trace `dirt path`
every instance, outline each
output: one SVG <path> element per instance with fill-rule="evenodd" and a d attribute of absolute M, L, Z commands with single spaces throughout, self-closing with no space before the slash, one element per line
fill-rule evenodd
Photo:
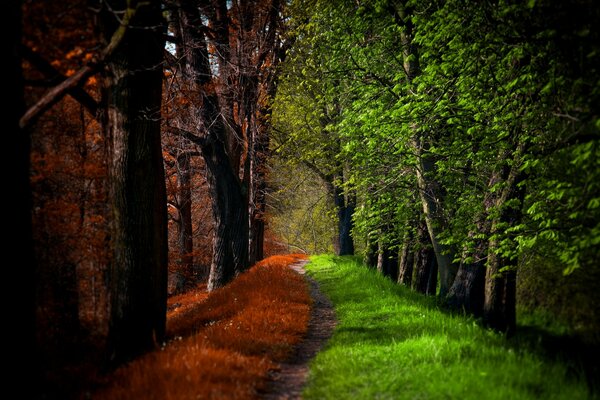
<path fill-rule="evenodd" d="M 293 357 L 287 362 L 280 365 L 280 371 L 274 372 L 271 376 L 271 381 L 263 398 L 267 400 L 284 400 L 301 399 L 302 390 L 308 377 L 308 363 L 323 347 L 332 334 L 337 321 L 332 303 L 319 289 L 318 283 L 310 277 L 306 276 L 310 286 L 310 293 L 313 299 L 313 304 L 307 334 L 303 342 L 299 344 Z M 291 265 L 292 269 L 303 275 L 305 275 L 304 267 L 308 261 L 304 261 Z"/>

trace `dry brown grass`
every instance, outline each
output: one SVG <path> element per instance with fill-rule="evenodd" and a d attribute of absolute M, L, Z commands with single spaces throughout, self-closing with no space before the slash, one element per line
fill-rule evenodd
<path fill-rule="evenodd" d="M 272 256 L 259 263 L 225 287 L 208 294 L 202 292 L 202 287 L 171 299 L 168 303 L 172 309 L 168 316 L 168 333 L 172 339 L 167 346 L 144 356 L 117 370 L 111 378 L 111 384 L 96 393 L 94 399 L 254 399 L 265 389 L 268 371 L 277 367 L 277 363 L 289 357 L 294 347 L 306 333 L 310 310 L 310 298 L 307 285 L 304 279 L 286 266 L 307 256 L 301 255 Z"/>

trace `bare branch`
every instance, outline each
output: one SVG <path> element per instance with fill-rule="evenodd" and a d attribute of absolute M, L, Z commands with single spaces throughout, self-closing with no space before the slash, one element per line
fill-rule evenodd
<path fill-rule="evenodd" d="M 205 147 L 208 143 L 207 138 L 199 136 L 192 132 L 173 126 L 169 126 L 168 129 L 174 134 L 182 137 L 201 147 Z"/>
<path fill-rule="evenodd" d="M 62 83 L 69 78 L 62 74 L 40 55 L 28 47 L 23 45 L 21 48 L 21 52 L 24 58 L 29 62 L 48 79 L 54 82 Z M 76 87 L 70 88 L 67 93 L 71 96 L 87 109 L 94 119 L 97 119 L 98 115 L 97 115 L 99 106 L 97 101 L 83 89 L 77 85 Z"/>
<path fill-rule="evenodd" d="M 59 101 L 70 91 L 74 88 L 81 85 L 91 76 L 98 72 L 99 68 L 114 52 L 122 42 L 130 22 L 139 7 L 145 3 L 139 3 L 136 8 L 128 8 L 125 12 L 120 24 L 112 36 L 110 41 L 106 48 L 101 52 L 97 59 L 84 66 L 72 75 L 58 85 L 51 89 L 35 104 L 29 108 L 19 121 L 19 124 L 22 130 L 30 125 L 46 111 Z"/>

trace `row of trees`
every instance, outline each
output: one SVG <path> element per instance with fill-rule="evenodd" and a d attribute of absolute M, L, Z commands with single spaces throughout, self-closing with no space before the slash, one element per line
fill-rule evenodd
<path fill-rule="evenodd" d="M 327 185 L 339 212 L 340 254 L 352 253 L 352 248 L 344 244 L 351 229 L 355 243 L 364 247 L 367 261 L 385 274 L 424 293 L 438 294 L 447 304 L 482 317 L 491 327 L 508 332 L 515 328 L 515 301 L 517 265 L 536 253 L 562 264 L 566 274 L 578 269 L 593 269 L 600 242 L 600 189 L 599 182 L 600 124 L 598 113 L 600 97 L 598 7 L 586 0 L 566 1 L 495 2 L 374 0 L 357 2 L 303 2 L 293 14 L 301 23 L 297 33 L 299 38 L 288 59 L 274 108 L 276 130 L 286 133 L 279 149 L 281 156 L 297 160 L 315 172 Z"/>
<path fill-rule="evenodd" d="M 176 227 L 177 265 L 183 270 L 193 270 L 192 169 L 194 156 L 202 156 L 214 223 L 209 291 L 222 286 L 263 256 L 266 159 L 270 132 L 270 100 L 276 92 L 276 71 L 289 42 L 283 32 L 283 4 L 278 0 L 252 1 L 198 0 L 164 1 L 113 0 L 93 2 L 75 1 L 65 9 L 62 2 L 29 3 L 9 2 L 17 26 L 11 29 L 11 77 L 17 85 L 11 88 L 11 151 L 17 158 L 12 185 L 17 191 L 17 211 L 10 214 L 10 225 L 23 227 L 14 238 L 15 249 L 25 247 L 16 278 L 32 289 L 17 311 L 28 320 L 24 348 L 53 347 L 54 341 L 75 342 L 73 335 L 88 336 L 103 362 L 119 363 L 162 343 L 165 337 L 169 221 Z M 62 358 L 59 350 L 43 348 L 44 356 Z M 50 341 L 44 337 L 47 328 L 58 332 Z M 32 231 L 32 195 L 35 205 Z M 167 181 L 172 194 L 167 197 Z"/>

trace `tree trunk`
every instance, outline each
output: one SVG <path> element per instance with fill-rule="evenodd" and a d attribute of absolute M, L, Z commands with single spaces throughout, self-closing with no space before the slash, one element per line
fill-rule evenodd
<path fill-rule="evenodd" d="M 397 282 L 398 278 L 398 250 L 387 250 L 385 260 L 385 275 L 389 277 L 393 282 Z"/>
<path fill-rule="evenodd" d="M 377 259 L 378 254 L 375 240 L 369 235 L 367 242 L 365 246 L 365 253 L 363 259 L 363 263 L 368 267 L 373 268 L 377 266 Z"/>
<path fill-rule="evenodd" d="M 435 164 L 430 155 L 425 154 L 425 145 L 418 135 L 413 140 L 413 144 L 418 160 L 418 164 L 416 170 L 416 174 L 420 198 L 422 203 L 423 213 L 438 267 L 440 278 L 440 295 L 443 299 L 448 293 L 456 275 L 458 269 L 456 265 L 452 262 L 453 256 L 450 248 L 441 244 L 438 238 L 440 232 L 446 224 L 442 214 L 441 204 L 443 196 L 440 185 L 432 179 L 429 175 L 434 172 Z"/>
<path fill-rule="evenodd" d="M 513 154 L 512 160 L 506 160 L 501 171 L 501 176 L 504 182 L 503 188 L 495 202 L 495 206 L 499 210 L 499 214 L 492 223 L 491 232 L 492 236 L 488 248 L 488 261 L 485 279 L 485 296 L 483 312 L 484 321 L 490 328 L 509 333 L 515 332 L 516 327 L 516 267 L 508 268 L 511 261 L 496 253 L 500 245 L 497 235 L 499 234 L 499 226 L 506 226 L 513 227 L 520 223 L 522 216 L 522 206 L 525 194 L 525 186 L 520 184 L 525 178 L 525 174 L 520 170 L 521 162 L 521 157 L 525 149 L 524 142 L 519 142 Z M 506 206 L 510 200 L 517 200 L 517 206 Z"/>
<path fill-rule="evenodd" d="M 261 113 L 263 117 L 258 119 L 252 132 L 255 137 L 252 142 L 253 146 L 253 150 L 250 155 L 251 164 L 250 167 L 250 196 L 249 209 L 250 215 L 249 260 L 249 264 L 252 265 L 263 259 L 266 204 L 266 169 L 269 141 L 268 131 L 270 128 L 268 115 L 270 110 L 263 109 Z"/>
<path fill-rule="evenodd" d="M 191 182 L 191 155 L 189 151 L 185 151 L 177 156 L 177 176 L 178 176 L 176 200 L 179 216 L 177 225 L 178 249 L 178 269 L 184 276 L 185 282 L 193 282 L 194 278 L 193 257 L 192 207 Z"/>
<path fill-rule="evenodd" d="M 219 90 L 228 92 L 229 88 L 220 87 L 226 83 L 230 73 L 228 20 L 226 2 L 219 1 L 214 10 L 213 28 L 218 49 L 219 77 L 222 82 L 217 82 L 213 75 L 204 33 L 194 28 L 202 24 L 198 9 L 189 2 L 184 2 L 180 14 L 182 36 L 185 41 L 183 50 L 186 55 L 187 74 L 193 78 L 200 93 L 200 120 L 203 125 L 204 137 L 187 137 L 198 145 L 206 165 L 205 173 L 208 184 L 215 227 L 213 235 L 213 251 L 208 283 L 209 291 L 225 285 L 237 274 L 248 268 L 248 188 L 239 179 L 240 165 L 239 136 L 232 134 L 227 124 L 232 123 L 230 103 L 234 99 L 227 99 L 226 104 L 220 104 Z"/>
<path fill-rule="evenodd" d="M 437 291 L 438 275 L 438 267 L 437 262 L 434 256 L 430 258 L 429 274 L 427 282 L 427 288 L 425 294 L 435 296 Z"/>
<path fill-rule="evenodd" d="M 36 301 L 36 275 L 33 250 L 31 209 L 32 201 L 29 177 L 30 171 L 30 134 L 19 129 L 19 120 L 25 111 L 20 49 L 21 43 L 21 1 L 12 1 L 7 4 L 8 9 L 5 17 L 8 22 L 5 31 L 8 35 L 8 50 L 5 61 L 8 69 L 8 89 L 5 99 L 6 115 L 9 119 L 4 138 L 6 151 L 3 163 L 3 169 L 6 173 L 6 187 L 11 189 L 11 202 L 10 211 L 5 214 L 5 240 L 6 249 L 13 251 L 18 250 L 18 264 L 5 269 L 4 288 L 19 286 L 19 298 L 8 307 L 7 321 L 19 321 L 19 329 L 8 329 L 7 343 L 19 351 L 9 351 L 10 356 L 7 361 L 10 366 L 7 380 L 9 387 L 24 398 L 33 398 L 37 385 L 39 370 L 37 354 L 35 321 Z M 31 384 L 21 385 L 22 376 L 31 376 Z"/>
<path fill-rule="evenodd" d="M 231 280 L 236 274 L 248 269 L 248 216 L 247 199 L 243 192 L 239 179 L 232 169 L 223 142 L 214 137 L 218 133 L 214 129 L 219 129 L 220 124 L 214 123 L 207 142 L 202 148 L 202 154 L 206 164 L 206 172 L 210 193 L 213 216 L 215 223 L 215 232 L 213 238 L 213 254 L 207 289 L 210 291 L 223 286 Z"/>
<path fill-rule="evenodd" d="M 107 102 L 108 108 L 106 128 L 109 145 L 109 190 L 112 224 L 110 275 L 111 311 L 109 342 L 112 360 L 116 363 L 132 358 L 163 341 L 165 330 L 167 282 L 167 229 L 166 194 L 160 136 L 160 120 L 162 93 L 162 60 L 164 48 L 163 25 L 160 1 L 152 1 L 131 5 L 137 9 L 123 40 L 108 64 L 107 89 Z M 105 37 L 110 38 L 116 28 L 115 17 L 111 10 L 104 10 L 104 27 Z M 125 1 L 111 3 L 112 10 L 126 9 Z"/>
<path fill-rule="evenodd" d="M 355 208 L 355 201 L 353 196 L 349 194 L 350 195 L 345 196 L 341 188 L 334 184 L 334 202 L 337 209 L 338 223 L 338 244 L 337 248 L 339 248 L 338 255 L 354 255 L 354 247 L 353 240 L 351 235 L 353 226 L 353 219 L 352 219 Z"/>
<path fill-rule="evenodd" d="M 412 278 L 414 262 L 414 252 L 412 240 L 412 232 L 408 231 L 405 236 L 400 254 L 399 268 L 398 279 L 398 283 L 406 286 L 410 286 L 412 282 Z"/>
<path fill-rule="evenodd" d="M 455 309 L 461 309 L 468 313 L 478 316 L 482 314 L 484 295 L 484 287 L 486 270 L 483 261 L 475 262 L 461 262 L 455 280 L 448 293 L 446 301 L 449 306 Z"/>
<path fill-rule="evenodd" d="M 434 251 L 429 240 L 426 224 L 421 222 L 417 230 L 417 250 L 414 257 L 414 263 L 412 281 L 412 286 L 413 290 L 424 294 L 428 293 L 430 282 L 430 276 L 437 268 L 434 267 L 436 260 Z"/>

